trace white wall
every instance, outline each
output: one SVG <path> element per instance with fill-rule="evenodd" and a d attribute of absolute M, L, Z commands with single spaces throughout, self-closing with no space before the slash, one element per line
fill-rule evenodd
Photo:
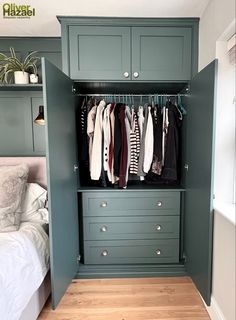
<path fill-rule="evenodd" d="M 208 310 L 213 320 L 236 320 L 235 305 L 236 298 L 235 291 L 236 282 L 235 277 L 235 254 L 236 250 L 235 241 L 235 230 L 236 226 L 217 211 L 215 211 L 214 234 L 214 238 L 213 243 L 214 247 L 213 254 L 213 269 L 212 308 L 209 308 Z"/>
<path fill-rule="evenodd" d="M 235 0 L 211 0 L 200 18 L 199 37 L 199 70 L 203 69 L 210 62 L 215 59 L 216 55 L 216 42 L 222 34 L 235 18 Z"/>
<path fill-rule="evenodd" d="M 215 141 L 216 145 L 215 150 L 215 178 L 214 176 L 215 183 L 214 188 L 215 200 L 218 202 L 233 203 L 234 195 L 234 189 L 233 189 L 235 174 L 235 106 L 235 88 L 236 84 L 235 77 L 236 76 L 235 71 L 236 66 L 234 64 L 230 64 L 227 49 L 227 41 L 218 41 L 216 45 L 216 56 L 218 60 L 217 107 L 216 108 L 216 137 Z"/>
<path fill-rule="evenodd" d="M 89 16 L 103 16 L 126 17 L 199 17 L 209 0 L 167 0 L 163 1 L 151 0 L 147 1 L 143 0 L 74 0 L 61 1 L 53 0 L 47 1 L 49 0 L 15 0 L 13 1 L 3 1 L 2 4 L 6 2 L 14 3 L 18 5 L 29 5 L 36 10 L 35 16 L 28 19 L 4 19 L 1 11 L 2 9 L 2 5 L 0 5 L 0 36 L 60 36 L 60 25 L 56 18 L 56 15 Z"/>

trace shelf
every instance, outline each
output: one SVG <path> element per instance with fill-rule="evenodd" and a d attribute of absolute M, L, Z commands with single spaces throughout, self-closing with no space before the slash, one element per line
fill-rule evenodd
<path fill-rule="evenodd" d="M 43 87 L 43 84 L 21 84 L 23 85 L 17 84 L 1 84 L 0 87 L 0 91 L 42 91 Z"/>
<path fill-rule="evenodd" d="M 188 85 L 188 82 L 177 81 L 175 82 L 139 82 L 135 81 L 119 82 L 93 82 L 74 82 L 74 89 L 76 94 L 90 94 L 88 93 L 100 94 L 104 93 L 111 94 L 170 94 L 187 93 L 185 90 Z"/>

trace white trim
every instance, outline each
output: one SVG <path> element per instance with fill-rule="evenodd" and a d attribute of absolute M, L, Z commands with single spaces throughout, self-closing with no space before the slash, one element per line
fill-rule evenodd
<path fill-rule="evenodd" d="M 221 310 L 214 297 L 211 297 L 211 305 L 209 306 L 205 305 L 206 308 L 209 315 L 211 319 L 212 320 L 226 320 L 226 319 L 223 314 Z"/>
<path fill-rule="evenodd" d="M 236 205 L 232 203 L 226 203 L 222 201 L 220 201 L 214 200 L 213 205 L 215 211 L 219 213 L 224 217 L 231 223 L 235 226 L 236 226 Z"/>

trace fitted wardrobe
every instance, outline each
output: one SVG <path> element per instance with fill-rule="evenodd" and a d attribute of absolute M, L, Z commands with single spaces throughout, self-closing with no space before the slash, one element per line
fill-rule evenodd
<path fill-rule="evenodd" d="M 181 19 L 75 17 L 58 17 L 61 24 L 62 38 L 62 72 L 44 58 L 42 60 L 42 84 L 39 88 L 30 86 L 20 87 L 8 85 L 1 87 L 1 99 L 15 95 L 22 96 L 22 101 L 28 97 L 36 105 L 43 103 L 46 121 L 45 132 L 39 132 L 35 125 L 32 130 L 32 146 L 45 135 L 46 152 L 41 148 L 39 154 L 46 154 L 48 170 L 48 186 L 50 221 L 50 243 L 52 290 L 52 303 L 55 308 L 73 278 L 168 276 L 188 275 L 192 278 L 206 303 L 210 303 L 211 287 L 213 199 L 212 180 L 212 164 L 214 140 L 214 103 L 217 61 L 214 61 L 199 73 L 197 69 L 198 53 L 198 18 Z M 81 124 L 77 116 L 84 98 L 96 95 L 97 99 L 107 96 L 150 96 L 154 95 L 173 96 L 180 94 L 186 113 L 183 118 L 181 134 L 180 180 L 175 184 L 147 184 L 135 178 L 125 189 L 111 186 L 102 187 L 82 182 L 83 168 L 80 160 L 78 128 Z M 15 155 L 34 154 L 35 149 L 24 151 L 24 144 L 16 153 L 14 144 L 9 148 L 1 139 L 2 155 Z M 25 110 L 26 123 L 29 127 L 32 120 Z M 7 113 L 1 106 L 2 115 Z"/>

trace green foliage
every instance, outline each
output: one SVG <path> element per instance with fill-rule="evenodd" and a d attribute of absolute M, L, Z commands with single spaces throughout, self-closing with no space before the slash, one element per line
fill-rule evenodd
<path fill-rule="evenodd" d="M 39 61 L 39 57 L 34 56 L 36 52 L 37 51 L 34 51 L 29 54 L 21 61 L 21 60 L 17 58 L 14 48 L 10 47 L 10 56 L 8 56 L 2 53 L 0 53 L 0 83 L 6 83 L 13 82 L 13 76 L 15 71 L 23 71 L 25 72 L 37 74 L 37 64 Z"/>

